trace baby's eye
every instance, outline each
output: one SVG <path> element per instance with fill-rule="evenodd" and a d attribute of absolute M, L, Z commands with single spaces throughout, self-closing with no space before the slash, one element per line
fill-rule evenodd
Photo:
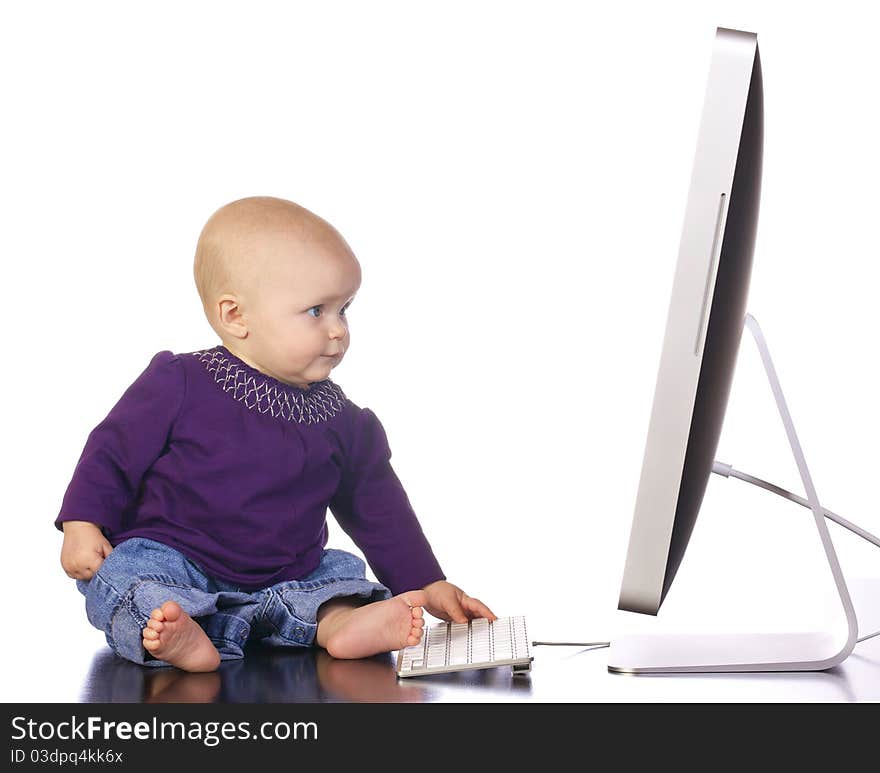
<path fill-rule="evenodd" d="M 306 313 L 310 313 L 317 310 L 317 313 L 312 315 L 315 319 L 316 318 L 320 317 L 322 312 L 322 306 L 320 305 L 309 308 Z M 345 316 L 347 310 L 351 304 L 351 301 L 340 310 L 340 316 Z"/>

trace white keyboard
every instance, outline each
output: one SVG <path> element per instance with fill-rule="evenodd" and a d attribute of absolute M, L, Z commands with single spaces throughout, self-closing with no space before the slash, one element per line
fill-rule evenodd
<path fill-rule="evenodd" d="M 425 629 L 420 643 L 400 650 L 397 657 L 397 676 L 406 677 L 485 668 L 508 665 L 512 666 L 515 674 L 530 670 L 532 658 L 527 637 L 525 617 L 499 617 L 494 622 L 482 617 L 465 623 L 440 622 Z"/>

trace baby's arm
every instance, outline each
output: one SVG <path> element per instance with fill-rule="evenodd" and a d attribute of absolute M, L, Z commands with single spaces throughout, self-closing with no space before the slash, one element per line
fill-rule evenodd
<path fill-rule="evenodd" d="M 384 427 L 371 409 L 360 408 L 352 403 L 354 410 L 353 442 L 340 489 L 329 505 L 343 529 L 363 551 L 378 579 L 396 594 L 421 587 L 428 597 L 424 607 L 429 613 L 443 620 L 461 622 L 480 617 L 496 620 L 497 616 L 479 599 L 469 596 L 459 587 L 447 581 L 423 532 L 406 493 L 390 463 L 391 453 Z"/>
<path fill-rule="evenodd" d="M 55 524 L 64 534 L 60 563 L 70 578 L 89 580 L 113 549 L 106 536 L 112 538 L 123 529 L 123 514 L 138 495 L 143 478 L 155 460 L 164 452 L 185 392 L 184 376 L 179 358 L 166 350 L 154 356 L 146 369 L 126 391 L 107 416 L 90 434 L 66 492 Z"/>
<path fill-rule="evenodd" d="M 396 595 L 406 591 L 422 588 L 437 580 L 445 580 L 445 576 L 422 529 L 406 493 L 390 462 L 391 452 L 384 428 L 376 415 L 368 408 L 360 408 L 349 401 L 351 424 L 340 431 L 349 433 L 342 479 L 339 488 L 330 503 L 330 508 L 342 528 L 363 552 L 378 580 Z"/>
<path fill-rule="evenodd" d="M 68 576 L 75 579 L 90 580 L 97 571 L 104 560 L 112 551 L 112 547 L 96 524 L 84 521 L 64 521 L 63 526 L 64 536 L 61 554 L 61 565 Z"/>

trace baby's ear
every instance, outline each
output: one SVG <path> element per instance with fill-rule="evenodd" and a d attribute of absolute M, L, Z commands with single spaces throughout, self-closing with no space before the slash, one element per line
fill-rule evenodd
<path fill-rule="evenodd" d="M 218 320 L 221 327 L 232 335 L 237 338 L 244 338 L 247 333 L 247 326 L 237 298 L 231 295 L 222 295 L 217 302 Z"/>

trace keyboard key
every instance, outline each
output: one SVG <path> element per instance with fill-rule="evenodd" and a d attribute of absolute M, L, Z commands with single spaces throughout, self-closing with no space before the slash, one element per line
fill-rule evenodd
<path fill-rule="evenodd" d="M 449 665 L 461 665 L 469 662 L 468 655 L 468 649 L 465 645 L 464 647 L 454 647 L 450 649 L 449 660 Z"/>

